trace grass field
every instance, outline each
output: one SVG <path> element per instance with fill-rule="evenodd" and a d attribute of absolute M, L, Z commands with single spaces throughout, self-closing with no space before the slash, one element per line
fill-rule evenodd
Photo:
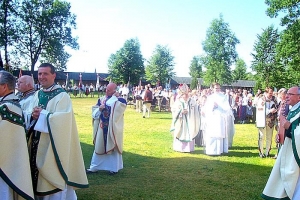
<path fill-rule="evenodd" d="M 124 164 L 124 169 L 114 176 L 108 175 L 105 171 L 92 174 L 88 174 L 89 188 L 77 190 L 78 200 L 126 199 L 172 199 L 227 200 L 254 200 L 261 199 L 260 195 L 268 178 L 275 160 L 271 158 L 258 158 L 257 142 L 257 130 L 254 124 L 235 124 L 236 130 L 233 145 L 228 154 L 221 156 L 208 156 L 204 154 L 204 149 L 196 147 L 195 151 L 191 153 L 181 153 L 172 151 L 172 137 L 169 131 L 171 123 L 171 114 L 167 112 L 152 112 L 150 119 L 142 117 L 141 113 L 136 113 L 133 107 L 128 106 L 125 113 L 124 148 L 123 158 Z M 96 104 L 97 98 L 72 98 L 73 105 L 81 142 L 85 165 L 88 169 L 91 158 L 93 152 L 91 118 L 91 107 Z M 275 143 L 272 144 L 273 148 L 270 154 L 276 154 Z"/>

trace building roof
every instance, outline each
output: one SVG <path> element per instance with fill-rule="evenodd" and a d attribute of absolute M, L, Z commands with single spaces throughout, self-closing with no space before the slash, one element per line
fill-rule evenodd
<path fill-rule="evenodd" d="M 85 81 L 97 81 L 97 74 L 99 75 L 99 80 L 102 81 L 107 81 L 106 79 L 109 75 L 108 73 L 88 73 L 72 72 L 64 72 L 64 74 L 68 74 L 69 81 L 71 79 L 72 79 L 76 81 L 79 81 L 80 77 L 80 73 L 82 76 L 82 80 Z"/>
<path fill-rule="evenodd" d="M 187 84 L 191 84 L 192 80 L 192 77 L 172 77 L 172 79 L 170 83 L 173 85 L 176 84 L 186 83 Z M 197 81 L 198 79 L 200 85 L 204 84 L 203 83 L 203 79 L 201 78 L 197 78 Z"/>
<path fill-rule="evenodd" d="M 238 81 L 234 82 L 230 85 L 223 84 L 225 85 L 222 86 L 230 86 L 234 87 L 249 88 L 254 88 L 256 82 L 255 81 L 247 80 L 236 80 Z"/>

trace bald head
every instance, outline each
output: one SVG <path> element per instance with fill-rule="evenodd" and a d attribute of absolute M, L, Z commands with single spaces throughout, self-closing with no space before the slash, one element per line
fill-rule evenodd
<path fill-rule="evenodd" d="M 18 80 L 17 84 L 18 88 L 17 88 L 19 92 L 22 92 L 23 93 L 30 90 L 34 89 L 34 82 L 32 77 L 28 75 L 25 75 L 21 76 Z"/>
<path fill-rule="evenodd" d="M 299 101 L 300 103 L 300 88 L 297 86 L 293 86 L 295 87 L 291 87 L 288 91 L 286 97 L 286 101 L 289 105 L 293 106 L 297 104 Z"/>
<path fill-rule="evenodd" d="M 106 88 L 106 96 L 111 96 L 115 93 L 117 89 L 117 85 L 114 83 L 109 83 Z"/>

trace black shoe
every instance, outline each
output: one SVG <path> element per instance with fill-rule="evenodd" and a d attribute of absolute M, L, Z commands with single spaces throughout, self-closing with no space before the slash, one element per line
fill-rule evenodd
<path fill-rule="evenodd" d="M 118 173 L 118 172 L 109 171 L 109 175 L 114 175 Z"/>
<path fill-rule="evenodd" d="M 145 116 L 142 117 L 145 118 Z"/>
<path fill-rule="evenodd" d="M 261 153 L 259 153 L 259 157 L 261 158 L 265 158 L 267 156 L 265 154 Z"/>
<path fill-rule="evenodd" d="M 86 169 L 86 174 L 92 174 L 97 172 L 94 172 L 88 169 Z"/>

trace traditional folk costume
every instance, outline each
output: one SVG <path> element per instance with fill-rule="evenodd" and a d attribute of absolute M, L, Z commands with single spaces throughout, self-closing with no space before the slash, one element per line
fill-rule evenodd
<path fill-rule="evenodd" d="M 207 101 L 204 107 L 204 112 L 206 119 L 206 155 L 220 155 L 223 153 L 228 153 L 228 133 L 232 134 L 230 128 L 226 126 L 233 126 L 233 122 L 230 121 L 230 118 L 227 119 L 228 113 L 232 112 L 229 104 L 224 94 L 219 93 L 215 93 L 207 97 Z M 214 105 L 215 101 L 218 105 L 216 108 Z"/>
<path fill-rule="evenodd" d="M 1 200 L 24 199 L 34 199 L 33 190 L 31 182 L 31 175 L 30 171 L 29 158 L 25 135 L 24 122 L 22 116 L 22 111 L 20 106 L 18 103 L 18 98 L 13 94 L 0 98 L 0 102 L 0 161 L 0 196 Z"/>
<path fill-rule="evenodd" d="M 171 128 L 171 132 L 173 135 L 173 150 L 180 152 L 190 152 L 194 151 L 194 144 L 195 146 L 194 140 L 198 133 L 200 129 L 200 114 L 197 103 L 194 99 L 190 98 L 185 100 L 182 96 L 179 96 L 174 103 L 171 109 L 172 113 L 172 119 L 173 117 Z M 180 95 L 187 95 L 188 89 L 187 85 L 179 85 L 179 90 Z M 184 114 L 183 111 L 187 111 L 187 114 Z"/>
<path fill-rule="evenodd" d="M 99 108 L 96 107 L 93 113 L 93 141 L 95 148 L 92 158 L 91 164 L 88 171 L 95 172 L 99 170 L 104 170 L 112 172 L 117 172 L 123 168 L 122 151 L 123 153 L 123 140 L 124 118 L 124 114 L 126 107 L 126 103 L 125 99 L 114 97 L 104 97 L 98 100 L 97 107 L 104 104 L 105 108 L 100 112 Z"/>
<path fill-rule="evenodd" d="M 54 85 L 48 89 L 42 89 L 35 93 L 29 109 L 33 109 L 34 107 L 38 106 L 43 108 L 35 125 L 33 131 L 29 130 L 29 139 L 30 161 L 33 185 L 33 187 L 36 197 L 41 196 L 45 199 L 52 198 L 65 199 L 76 199 L 75 189 L 88 187 L 88 183 L 85 171 L 78 133 L 72 106 L 72 103 L 68 94 L 60 86 Z"/>
<path fill-rule="evenodd" d="M 291 199 L 296 200 L 300 199 L 300 181 L 299 177 L 300 173 L 300 136 L 300 101 L 297 104 L 293 106 L 288 114 L 287 119 L 291 123 L 290 127 L 286 132 L 286 137 L 282 146 L 279 152 L 278 156 L 266 185 L 261 196 L 265 199 Z"/>

